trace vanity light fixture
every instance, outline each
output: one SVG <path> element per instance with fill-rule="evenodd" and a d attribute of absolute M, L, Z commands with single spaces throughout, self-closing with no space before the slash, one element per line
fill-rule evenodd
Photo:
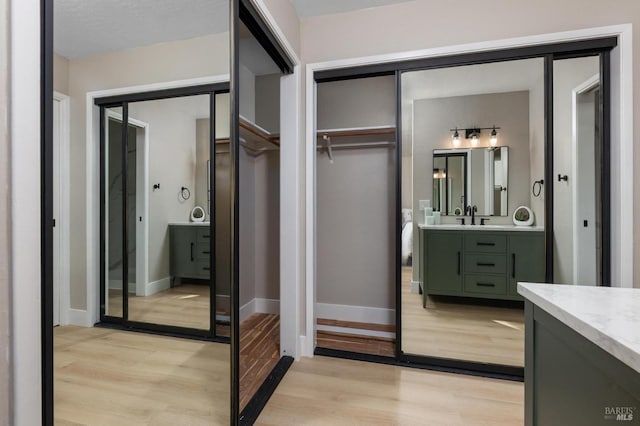
<path fill-rule="evenodd" d="M 490 145 L 492 146 L 496 146 L 497 144 L 497 134 L 496 127 L 494 126 L 491 132 L 490 139 Z"/>
<path fill-rule="evenodd" d="M 494 148 L 497 144 L 497 130 L 501 128 L 494 125 L 493 127 L 489 127 L 483 128 L 479 127 L 475 127 L 460 129 L 456 127 L 455 129 L 450 129 L 450 131 L 454 132 L 452 138 L 452 145 L 455 147 L 460 147 L 461 143 L 459 131 L 465 131 L 465 139 L 470 139 L 470 145 L 473 147 L 477 147 L 480 142 L 480 135 L 482 130 L 491 130 L 489 144 Z"/>
<path fill-rule="evenodd" d="M 458 147 L 461 145 L 460 136 L 457 128 L 456 128 L 453 135 L 452 140 L 452 144 L 454 147 Z"/>

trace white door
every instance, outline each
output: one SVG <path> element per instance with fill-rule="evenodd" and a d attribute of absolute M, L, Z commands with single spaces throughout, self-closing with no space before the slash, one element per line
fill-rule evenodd
<path fill-rule="evenodd" d="M 61 288 L 60 277 L 61 268 L 60 243 L 61 239 L 60 232 L 61 203 L 60 202 L 60 159 L 61 123 L 61 104 L 59 100 L 55 99 L 53 103 L 53 201 L 53 208 L 55 223 L 53 230 L 53 312 L 54 316 L 53 321 L 53 326 L 60 325 L 60 286 Z"/>

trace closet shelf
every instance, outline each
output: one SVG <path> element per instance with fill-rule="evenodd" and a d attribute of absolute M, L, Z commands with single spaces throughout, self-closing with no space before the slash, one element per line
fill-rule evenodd
<path fill-rule="evenodd" d="M 325 129 L 317 131 L 317 137 L 319 140 L 317 144 L 317 150 L 325 151 L 332 162 L 333 160 L 333 150 L 354 149 L 379 148 L 392 147 L 396 146 L 396 126 L 376 126 L 374 127 L 344 128 L 340 129 Z"/>
<path fill-rule="evenodd" d="M 326 136 L 335 138 L 342 137 L 370 136 L 379 135 L 395 135 L 396 131 L 396 126 L 375 126 L 373 127 L 340 128 L 338 129 L 323 129 L 317 131 L 317 138 L 323 138 Z"/>
<path fill-rule="evenodd" d="M 279 150 L 280 146 L 279 134 L 271 133 L 254 123 L 241 116 L 239 122 L 240 126 L 240 145 L 251 155 L 256 156 L 268 151 Z M 231 139 L 227 138 L 225 139 L 216 139 L 216 145 L 228 145 Z M 227 152 L 229 151 L 215 151 L 221 153 Z"/>

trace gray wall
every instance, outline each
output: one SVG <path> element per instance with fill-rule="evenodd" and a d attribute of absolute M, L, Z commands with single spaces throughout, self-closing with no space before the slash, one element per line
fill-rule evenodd
<path fill-rule="evenodd" d="M 13 376 L 11 366 L 12 347 L 11 342 L 11 281 L 10 268 L 11 256 L 10 219 L 10 159 L 8 117 L 9 99 L 8 95 L 9 79 L 8 5 L 6 0 L 0 0 L 0 378 L 0 425 L 9 426 L 12 422 L 12 394 Z"/>
<path fill-rule="evenodd" d="M 573 211 L 572 146 L 572 90 L 599 72 L 599 62 L 598 57 L 589 57 L 567 60 L 555 61 L 554 66 L 554 175 L 565 174 L 569 176 L 568 182 L 558 182 L 554 178 L 554 282 L 561 283 L 573 283 Z"/>
<path fill-rule="evenodd" d="M 450 128 L 477 125 L 483 127 L 495 124 L 501 128 L 499 132 L 499 145 L 509 147 L 509 172 L 508 217 L 491 217 L 491 224 L 512 223 L 511 214 L 518 205 L 530 205 L 530 159 L 529 136 L 529 95 L 527 91 L 514 92 L 418 100 L 414 101 L 413 152 L 413 190 L 414 236 L 418 235 L 417 225 L 423 222 L 423 214 L 419 209 L 419 199 L 432 199 L 433 177 L 433 149 L 452 149 Z M 489 131 L 484 131 L 480 138 L 479 146 L 489 146 Z M 418 238 L 413 239 L 413 252 L 418 254 Z M 414 263 L 413 277 L 417 280 L 417 263 Z M 462 134 L 464 148 L 470 146 Z M 443 218 L 443 222 L 454 222 L 453 218 Z"/>
<path fill-rule="evenodd" d="M 391 309 L 395 309 L 395 150 L 386 148 L 366 148 L 368 149 L 334 151 L 334 163 L 330 163 L 326 154 L 321 150 L 317 155 L 317 301 L 321 303 L 362 306 Z M 317 92 L 317 129 L 395 125 L 395 89 L 393 76 L 319 84 Z"/>

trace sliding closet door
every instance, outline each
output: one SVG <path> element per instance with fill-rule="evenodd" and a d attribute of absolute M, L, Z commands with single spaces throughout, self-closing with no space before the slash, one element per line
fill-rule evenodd
<path fill-rule="evenodd" d="M 103 307 L 105 316 L 121 320 L 123 316 L 123 296 L 122 289 L 124 278 L 123 274 L 124 262 L 123 247 L 124 225 L 122 213 L 124 184 L 123 179 L 125 177 L 123 159 L 124 142 L 123 135 L 123 106 L 114 107 L 101 109 L 101 121 L 102 125 L 101 140 L 102 150 L 103 210 L 104 236 L 100 240 L 104 242 L 101 250 L 103 254 L 102 273 L 104 280 L 104 291 L 101 295 L 101 303 Z"/>
<path fill-rule="evenodd" d="M 280 129 L 280 83 L 281 71 L 248 28 L 241 22 L 239 43 L 240 103 L 239 131 L 240 137 L 239 164 L 239 321 L 240 345 L 239 410 L 256 411 L 249 404 L 280 359 L 280 251 L 279 247 L 280 199 L 279 187 L 280 169 L 279 133 Z"/>
<path fill-rule="evenodd" d="M 393 357 L 395 352 L 396 215 L 397 163 L 396 130 L 396 83 L 395 75 L 317 83 L 316 215 L 317 219 L 317 261 L 316 308 L 317 350 L 335 350 L 366 353 Z"/>
<path fill-rule="evenodd" d="M 401 291 L 402 353 L 408 359 L 452 365 L 451 360 L 470 368 L 486 368 L 516 375 L 524 365 L 524 312 L 522 299 L 517 292 L 517 281 L 541 282 L 545 281 L 545 214 L 544 191 L 532 191 L 535 182 L 545 178 L 545 80 L 543 58 L 530 59 L 404 72 L 402 76 L 402 148 L 403 153 L 402 198 L 403 221 L 401 266 L 402 270 Z M 526 210 L 521 206 L 531 209 L 529 227 L 514 227 L 513 217 Z"/>
<path fill-rule="evenodd" d="M 578 285 L 598 285 L 609 284 L 608 267 L 603 245 L 608 237 L 604 237 L 606 225 L 604 215 L 606 207 L 603 202 L 603 179 L 608 177 L 608 168 L 605 162 L 605 131 L 603 125 L 604 105 L 600 55 L 558 60 L 553 61 L 553 106 L 554 110 L 553 147 L 554 168 L 553 175 L 554 208 L 553 212 L 554 234 L 554 271 L 553 282 Z"/>

